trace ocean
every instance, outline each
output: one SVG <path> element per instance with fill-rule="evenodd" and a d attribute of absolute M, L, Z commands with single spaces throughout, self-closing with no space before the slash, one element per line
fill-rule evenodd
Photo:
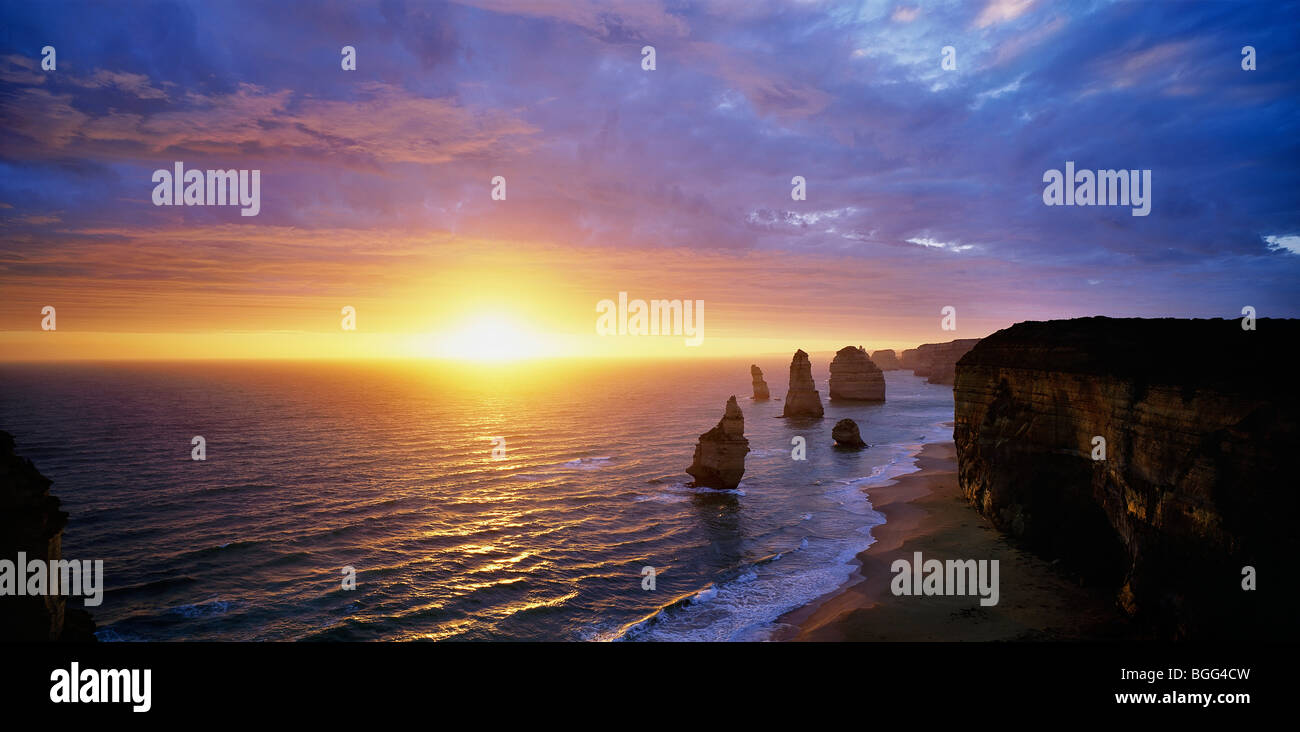
<path fill-rule="evenodd" d="M 814 354 L 814 376 L 827 411 L 823 420 L 792 422 L 780 418 L 790 356 L 758 359 L 775 398 L 751 402 L 749 361 L 527 362 L 488 367 L 450 364 L 233 362 L 0 365 L 0 427 L 15 434 L 18 454 L 33 460 L 71 516 L 63 541 L 63 557 L 105 561 L 104 604 L 91 609 L 101 641 L 287 640 L 762 640 L 771 635 L 778 617 L 842 586 L 882 518 L 870 505 L 871 488 L 912 470 L 922 443 L 951 439 L 952 388 L 927 384 L 907 371 L 886 372 L 887 403 L 845 406 L 827 401 L 827 354 Z M 717 423 L 733 393 L 742 407 L 750 448 L 743 482 L 734 492 L 690 488 L 686 473 L 697 437 Z M 830 428 L 843 417 L 854 418 L 870 448 L 852 453 L 831 448 Z M 205 439 L 206 461 L 191 460 L 193 436 Z M 795 435 L 807 440 L 806 461 L 790 456 Z M 344 567 L 354 568 L 356 589 L 343 589 Z M 654 567 L 654 589 L 642 588 L 645 567 Z M 493 457 L 494 438 L 504 438 L 504 460 Z"/>

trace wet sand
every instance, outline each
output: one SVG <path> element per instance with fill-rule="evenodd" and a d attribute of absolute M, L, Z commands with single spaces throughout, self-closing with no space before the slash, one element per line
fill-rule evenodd
<path fill-rule="evenodd" d="M 899 478 L 894 485 L 870 488 L 869 497 L 875 509 L 886 516 L 887 523 L 872 528 L 875 543 L 856 557 L 861 564 L 858 575 L 840 590 L 783 616 L 773 640 L 824 641 L 971 641 L 1120 639 L 1128 636 L 1129 630 L 1109 593 L 1084 588 L 1056 566 L 1014 545 L 968 504 L 958 489 L 954 443 L 926 444 L 918 459 L 919 472 Z M 902 558 L 911 561 L 918 550 L 926 560 L 999 560 L 999 603 L 981 607 L 978 594 L 959 596 L 895 596 L 890 589 L 892 561 Z"/>

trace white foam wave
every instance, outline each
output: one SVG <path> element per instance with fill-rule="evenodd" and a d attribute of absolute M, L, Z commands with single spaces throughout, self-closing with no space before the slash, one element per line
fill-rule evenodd
<path fill-rule="evenodd" d="M 700 486 L 692 486 L 682 482 L 678 482 L 661 492 L 649 495 L 644 495 L 633 498 L 634 502 L 680 503 L 688 501 L 698 495 L 729 495 L 739 497 L 743 497 L 747 494 L 743 488 L 729 489 L 718 489 Z"/>

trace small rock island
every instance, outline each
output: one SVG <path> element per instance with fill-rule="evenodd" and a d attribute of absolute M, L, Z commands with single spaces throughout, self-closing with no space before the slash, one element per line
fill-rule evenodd
<path fill-rule="evenodd" d="M 751 365 L 751 373 L 753 392 L 753 400 L 757 401 L 761 401 L 770 399 L 770 391 L 764 379 L 762 370 L 756 365 Z"/>
<path fill-rule="evenodd" d="M 867 447 L 866 443 L 862 440 L 858 426 L 852 419 L 845 418 L 838 421 L 832 430 L 832 438 L 837 448 L 858 449 Z"/>

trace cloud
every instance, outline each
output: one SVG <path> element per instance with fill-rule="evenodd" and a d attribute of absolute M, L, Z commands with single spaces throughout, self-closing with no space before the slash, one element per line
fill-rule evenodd
<path fill-rule="evenodd" d="M 1230 12 L 1214 4 L 1071 2 L 907 5 L 800 2 L 613 3 L 470 0 L 462 4 L 382 2 L 319 6 L 214 4 L 199 19 L 182 5 L 160 20 L 88 6 L 83 14 L 31 12 L 34 26 L 51 37 L 97 29 L 95 45 L 61 59 L 58 74 L 38 74 L 31 58 L 0 53 L 0 120 L 8 133 L 0 151 L 0 200 L 6 201 L 5 284 L 76 274 L 79 287 L 133 281 L 136 294 L 180 282 L 262 287 L 283 277 L 304 289 L 373 282 L 376 289 L 439 264 L 417 256 L 422 240 L 473 242 L 501 265 L 555 256 L 582 285 L 608 292 L 611 278 L 671 259 L 680 275 L 694 262 L 719 283 L 745 278 L 791 296 L 768 310 L 788 308 L 832 273 L 848 290 L 871 288 L 872 306 L 906 309 L 955 281 L 980 309 L 1011 317 L 1064 301 L 1061 311 L 1182 314 L 1224 309 L 1248 291 L 1271 312 L 1300 313 L 1294 282 L 1300 271 L 1288 233 L 1300 230 L 1295 133 L 1300 79 L 1277 71 L 1300 63 L 1294 14 L 1261 3 Z M 151 206 L 149 173 L 174 159 L 191 166 L 263 168 L 263 213 L 245 222 L 226 209 Z M 1152 216 L 1134 219 L 1125 208 L 1043 206 L 1041 175 L 1067 161 L 1095 168 L 1152 168 L 1155 182 Z M 1237 51 L 1244 36 L 1269 53 L 1259 72 L 1241 72 Z M 338 69 L 338 45 L 356 45 L 362 62 L 355 73 Z M 659 48 L 659 70 L 640 70 L 641 37 Z M 499 173 L 509 179 L 509 202 L 491 201 L 488 180 Z M 958 72 L 941 72 L 938 49 L 950 43 L 958 47 Z M 791 176 L 807 177 L 808 201 L 790 201 Z M 138 26 L 166 41 L 123 45 Z M 762 307 L 764 292 L 745 287 L 745 307 Z M 861 308 L 859 301 L 826 297 L 818 306 Z"/>
<path fill-rule="evenodd" d="M 15 217 L 13 221 L 24 224 L 33 225 L 37 226 L 62 222 L 62 218 L 57 215 L 26 215 Z"/>
<path fill-rule="evenodd" d="M 603 38 L 625 38 L 629 36 L 651 40 L 657 37 L 665 40 L 687 36 L 689 28 L 685 21 L 668 13 L 660 0 L 456 0 L 460 3 L 499 13 L 545 18 L 573 24 Z"/>
<path fill-rule="evenodd" d="M 909 23 L 916 19 L 919 13 L 919 7 L 897 6 L 894 10 L 890 17 L 894 22 Z"/>
<path fill-rule="evenodd" d="M 1008 94 L 1019 91 L 1021 87 L 1021 82 L 1025 79 L 1025 74 L 1002 86 L 992 89 L 977 93 L 975 100 L 972 104 L 972 108 L 978 108 L 986 101 L 990 99 L 996 99 Z"/>
<path fill-rule="evenodd" d="M 780 71 L 763 68 L 746 56 L 735 53 L 728 47 L 713 42 L 695 42 L 685 52 L 689 61 L 709 70 L 744 95 L 760 114 L 789 118 L 808 117 L 824 110 L 832 100 L 830 95 L 812 84 L 795 79 Z"/>
<path fill-rule="evenodd" d="M 990 0 L 974 21 L 974 26 L 978 28 L 986 28 L 990 26 L 1011 21 L 1021 16 L 1035 5 L 1036 0 Z"/>
<path fill-rule="evenodd" d="M 1300 235 L 1292 235 L 1282 236 L 1271 235 L 1263 237 L 1270 251 L 1283 251 L 1295 254 L 1300 254 Z"/>
<path fill-rule="evenodd" d="M 996 48 L 990 66 L 997 66 L 1011 61 L 1019 57 L 1024 53 L 1039 46 L 1049 39 L 1058 35 L 1066 26 L 1069 20 L 1064 16 L 1058 16 L 1044 22 L 1035 28 L 1021 32 L 1002 40 Z"/>
<path fill-rule="evenodd" d="M 39 65 L 34 59 L 17 55 L 6 55 L 0 59 L 3 64 L 0 68 L 0 81 L 7 84 L 30 85 L 36 85 L 43 84 L 46 79 L 46 72 L 39 71 Z"/>
<path fill-rule="evenodd" d="M 153 114 L 112 110 L 93 117 L 74 108 L 72 94 L 56 95 L 42 89 L 29 88 L 0 102 L 0 110 L 12 131 L 34 140 L 41 146 L 60 150 L 76 148 L 82 143 L 95 143 L 90 152 L 129 142 L 132 149 L 156 158 L 188 152 L 242 156 L 252 149 L 275 150 L 277 154 L 343 154 L 384 162 L 436 164 L 463 157 L 515 155 L 527 147 L 524 140 L 538 129 L 501 110 L 469 110 L 450 98 L 422 98 L 380 82 L 361 83 L 357 100 L 296 99 L 292 90 L 269 91 L 252 83 L 241 83 L 232 94 L 188 94 L 165 110 Z M 155 88 L 130 75 L 96 75 L 114 86 L 125 80 L 132 92 Z"/>
<path fill-rule="evenodd" d="M 907 239 L 908 243 L 916 244 L 925 247 L 945 250 L 955 252 L 969 251 L 976 248 L 975 245 L 963 244 L 959 244 L 939 241 L 929 237 L 915 237 Z"/>
<path fill-rule="evenodd" d="M 126 72 L 98 69 L 88 78 L 69 77 L 70 83 L 87 88 L 111 88 L 123 93 L 130 94 L 141 99 L 167 99 L 166 93 L 150 84 L 147 75 Z"/>
<path fill-rule="evenodd" d="M 89 118 L 71 105 L 72 94 L 56 94 L 44 89 L 26 88 L 0 98 L 0 117 L 4 122 L 6 134 L 20 136 L 37 141 L 40 146 L 48 148 L 64 148 L 80 135 Z"/>

